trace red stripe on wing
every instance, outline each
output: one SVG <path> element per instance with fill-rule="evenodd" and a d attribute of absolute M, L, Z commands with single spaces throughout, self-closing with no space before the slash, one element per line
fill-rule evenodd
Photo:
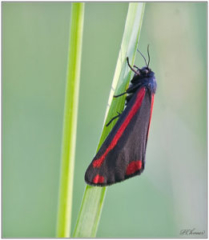
<path fill-rule="evenodd" d="M 153 108 L 154 102 L 154 94 L 152 94 L 151 97 L 151 103 L 150 116 L 148 128 L 147 137 L 148 139 L 148 137 L 150 126 L 152 115 Z"/>
<path fill-rule="evenodd" d="M 105 158 L 109 152 L 111 150 L 115 147 L 118 141 L 122 135 L 124 131 L 128 125 L 129 123 L 136 113 L 141 106 L 143 100 L 146 92 L 146 90 L 143 86 L 143 88 L 141 88 L 137 95 L 136 100 L 129 113 L 120 127 L 112 140 L 112 141 L 109 146 L 104 153 L 100 158 L 93 161 L 93 167 L 96 168 L 100 167 L 103 162 L 105 159 Z"/>

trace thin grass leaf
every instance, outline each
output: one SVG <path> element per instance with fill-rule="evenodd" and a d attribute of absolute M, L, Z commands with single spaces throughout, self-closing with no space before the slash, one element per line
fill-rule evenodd
<path fill-rule="evenodd" d="M 78 101 L 79 90 L 80 72 L 81 58 L 82 40 L 83 30 L 84 8 L 84 3 L 72 3 L 71 17 L 70 36 L 69 46 L 68 61 L 67 78 L 66 87 L 65 104 L 64 115 L 63 134 L 62 151 L 61 174 L 60 183 L 59 204 L 58 209 L 57 232 L 57 237 L 70 237 L 71 218 L 72 206 L 73 179 L 74 165 L 75 151 L 76 135 L 77 123 Z"/>
<path fill-rule="evenodd" d="M 114 76 L 112 85 L 112 89 L 116 89 L 115 94 L 119 93 L 124 92 L 130 81 L 131 74 L 126 62 L 126 57 L 128 56 L 130 60 L 130 64 L 134 62 L 140 32 L 142 24 L 144 10 L 145 8 L 145 3 L 130 3 L 128 10 L 124 33 L 118 58 Z M 95 237 L 100 219 L 101 213 L 106 191 L 106 187 L 96 187 L 86 186 L 83 199 L 80 210 L 73 236 L 77 238 L 84 237 Z M 108 106 L 106 111 L 105 118 L 105 122 L 107 122 L 114 116 L 117 111 L 121 112 L 123 110 L 125 102 L 125 96 L 117 100 L 113 99 L 113 90 L 111 90 L 108 102 Z M 116 122 L 113 122 L 108 128 L 104 127 L 98 147 L 97 151 L 105 139 Z"/>

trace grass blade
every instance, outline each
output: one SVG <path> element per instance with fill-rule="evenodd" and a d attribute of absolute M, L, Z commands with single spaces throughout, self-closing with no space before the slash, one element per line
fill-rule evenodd
<path fill-rule="evenodd" d="M 71 17 L 70 36 L 69 46 L 67 75 L 66 90 L 65 101 L 64 118 L 63 135 L 62 152 L 61 173 L 60 184 L 59 203 L 58 210 L 57 233 L 57 237 L 70 237 L 71 217 L 72 203 L 73 181 L 74 163 L 75 149 L 76 137 L 78 102 L 79 89 L 80 73 L 81 57 L 82 41 L 83 30 L 84 8 L 84 3 L 72 3 Z"/>
<path fill-rule="evenodd" d="M 116 89 L 116 94 L 119 93 L 124 92 L 130 80 L 131 74 L 126 62 L 126 57 L 128 56 L 130 60 L 130 64 L 134 62 L 140 32 L 142 24 L 145 3 L 130 3 L 129 5 L 125 28 L 116 67 L 112 85 L 112 89 Z M 106 188 L 86 186 L 83 199 L 80 210 L 73 236 L 77 238 L 84 237 L 95 237 L 97 230 L 99 222 L 103 204 L 106 191 Z M 105 123 L 109 120 L 114 116 L 117 111 L 121 112 L 123 110 L 125 101 L 125 96 L 113 101 L 113 90 L 111 90 L 108 102 L 109 107 L 107 107 L 105 118 Z M 109 133 L 115 122 L 114 121 L 108 128 L 104 127 L 98 147 L 99 148 Z"/>

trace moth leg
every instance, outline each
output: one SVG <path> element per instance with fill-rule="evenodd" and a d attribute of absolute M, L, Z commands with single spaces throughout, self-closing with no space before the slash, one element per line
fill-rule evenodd
<path fill-rule="evenodd" d="M 119 114 L 117 115 L 110 120 L 106 125 L 106 127 L 109 126 L 110 123 L 115 119 L 119 117 L 120 117 L 121 113 L 117 112 Z"/>
<path fill-rule="evenodd" d="M 140 88 L 141 83 L 139 83 L 135 85 L 131 85 L 125 92 L 118 95 L 115 95 L 112 97 L 116 98 L 121 96 L 125 94 L 134 92 L 136 88 L 137 89 L 139 86 Z"/>
<path fill-rule="evenodd" d="M 127 63 L 129 67 L 136 75 L 140 75 L 140 72 L 135 70 L 134 68 L 138 69 L 136 70 L 141 70 L 136 66 L 135 65 L 132 67 L 129 62 L 129 58 L 127 56 L 126 60 L 127 58 Z M 118 95 L 114 95 L 114 99 L 115 98 L 119 97 L 129 92 L 130 89 L 130 91 L 133 89 L 129 88 L 127 91 Z M 137 87 L 136 88 L 139 86 L 137 85 L 136 84 Z M 135 90 L 135 87 L 134 88 Z"/>
<path fill-rule="evenodd" d="M 140 69 L 135 65 L 132 66 L 135 68 L 140 72 Z M 139 73 L 138 74 L 139 76 Z"/>
<path fill-rule="evenodd" d="M 129 67 L 136 75 L 140 75 L 140 73 L 135 70 L 130 64 L 129 62 L 129 58 L 127 56 L 127 63 Z M 138 69 L 135 65 L 133 66 Z"/>
<path fill-rule="evenodd" d="M 132 97 L 134 95 L 132 94 L 128 94 L 130 95 L 127 95 L 126 100 L 126 104 L 125 102 L 126 106 Z"/>
<path fill-rule="evenodd" d="M 127 89 L 126 93 L 131 93 L 135 91 L 135 89 L 139 88 L 140 86 L 141 84 L 142 86 L 141 82 L 135 85 L 132 85 Z"/>
<path fill-rule="evenodd" d="M 116 98 L 121 96 L 127 93 L 128 92 L 123 92 L 125 93 L 122 93 L 118 95 L 115 95 L 112 97 Z"/>

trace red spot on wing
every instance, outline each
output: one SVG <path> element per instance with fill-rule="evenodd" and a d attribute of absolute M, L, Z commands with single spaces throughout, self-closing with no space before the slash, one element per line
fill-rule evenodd
<path fill-rule="evenodd" d="M 93 181 L 94 184 L 103 183 L 104 181 L 104 177 L 99 175 L 98 173 L 94 178 Z"/>
<path fill-rule="evenodd" d="M 142 168 L 142 161 L 140 160 L 136 161 L 134 161 L 130 162 L 128 166 L 127 167 L 126 171 L 126 175 L 130 175 L 134 174 L 134 173 Z"/>
<path fill-rule="evenodd" d="M 131 120 L 134 116 L 139 108 L 140 108 L 145 95 L 146 90 L 143 86 L 143 88 L 141 88 L 137 95 L 137 96 L 136 100 L 129 113 L 120 127 L 112 140 L 112 141 L 109 146 L 104 153 L 99 159 L 94 160 L 93 165 L 94 168 L 96 168 L 100 167 L 103 162 L 105 159 L 105 158 L 109 152 L 109 151 L 113 149 L 122 135 L 124 131 L 128 125 Z"/>

